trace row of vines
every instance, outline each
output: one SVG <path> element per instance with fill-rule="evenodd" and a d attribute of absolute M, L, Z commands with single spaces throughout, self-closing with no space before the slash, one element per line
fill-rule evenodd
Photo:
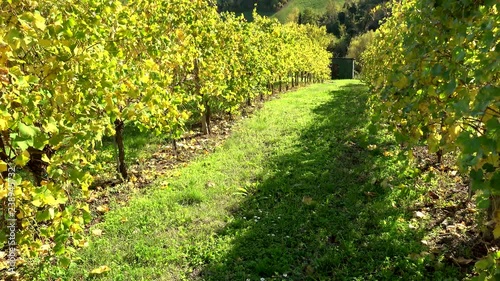
<path fill-rule="evenodd" d="M 79 247 L 88 244 L 83 230 L 92 217 L 85 200 L 94 177 L 103 167 L 96 160 L 95 149 L 105 136 L 114 136 L 119 145 L 122 141 L 122 132 L 126 123 L 176 139 L 185 132 L 187 122 L 200 121 L 204 133 L 210 133 L 210 116 L 215 112 L 233 113 L 259 95 L 269 94 L 272 87 L 290 80 L 296 85 L 299 77 L 318 80 L 328 78 L 330 55 L 325 49 L 331 40 L 324 29 L 293 24 L 281 25 L 276 21 L 254 15 L 255 21 L 250 23 L 231 14 L 218 14 L 216 8 L 202 0 L 131 0 L 127 1 L 97 0 L 70 1 L 66 0 L 7 0 L 0 3 L 0 254 L 0 271 L 5 272 L 12 268 L 11 257 L 15 256 L 18 263 L 33 259 L 48 259 L 67 267 Z M 126 167 L 119 167 L 123 178 L 127 177 Z M 123 152 L 121 148 L 119 155 L 123 163 Z"/>
<path fill-rule="evenodd" d="M 494 239 L 500 237 L 500 53 L 500 4 L 496 1 L 462 1 L 415 0 L 392 4 L 392 15 L 376 33 L 374 42 L 363 55 L 364 78 L 374 93 L 371 100 L 371 108 L 375 123 L 383 125 L 394 133 L 397 139 L 409 146 L 425 143 L 431 152 L 437 153 L 438 159 L 445 153 L 457 153 L 457 165 L 465 173 L 470 173 L 472 191 L 477 195 L 478 207 L 489 209 L 487 225 L 493 225 L 490 232 Z M 484 274 L 498 274 L 492 256 L 475 265 Z"/>

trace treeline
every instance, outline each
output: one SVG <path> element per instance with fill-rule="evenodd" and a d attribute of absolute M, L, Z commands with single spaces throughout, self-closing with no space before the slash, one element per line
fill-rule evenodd
<path fill-rule="evenodd" d="M 114 136 L 119 150 L 119 169 L 122 179 L 127 180 L 123 142 L 123 131 L 127 123 L 175 139 L 182 136 L 188 123 L 201 122 L 203 133 L 210 133 L 210 119 L 213 114 L 236 113 L 242 106 L 268 94 L 283 83 L 313 82 L 328 78 L 330 54 L 325 50 L 331 39 L 324 28 L 309 25 L 285 24 L 255 15 L 252 24 L 231 14 L 219 14 L 216 7 L 203 0 L 182 0 L 160 1 L 129 0 L 125 4 L 120 1 L 98 0 L 69 1 L 65 0 L 48 0 L 3 1 L 0 5 L 0 180 L 0 251 L 5 252 L 14 249 L 17 262 L 36 259 L 68 266 L 78 247 L 85 246 L 87 239 L 82 231 L 92 215 L 86 202 L 94 176 L 102 170 L 102 164 L 96 161 L 96 147 L 105 136 Z M 9 269 L 8 256 L 2 255 L 0 259 L 1 270 L 4 274 Z M 16 222 L 7 227 L 7 217 Z"/>
<path fill-rule="evenodd" d="M 379 28 L 382 20 L 391 14 L 384 4 L 388 2 L 387 0 L 360 0 L 358 1 L 347 1 L 340 7 L 333 2 L 328 5 L 326 11 L 322 14 L 310 9 L 306 9 L 291 16 L 289 20 L 294 21 L 300 24 L 313 24 L 319 26 L 326 26 L 327 32 L 334 35 L 337 39 L 328 49 L 333 53 L 334 57 L 345 57 L 348 53 L 348 49 L 352 39 Z"/>

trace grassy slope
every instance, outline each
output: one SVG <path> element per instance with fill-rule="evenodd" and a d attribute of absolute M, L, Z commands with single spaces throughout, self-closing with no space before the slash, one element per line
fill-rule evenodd
<path fill-rule="evenodd" d="M 323 14 L 324 13 L 329 2 L 334 2 L 340 9 L 345 1 L 346 0 L 290 0 L 290 2 L 277 12 L 260 11 L 259 14 L 264 16 L 273 17 L 277 18 L 280 22 L 286 22 L 289 15 L 297 9 L 300 11 L 302 11 L 307 8 L 311 9 L 319 14 Z M 242 13 L 247 20 L 252 20 L 252 10 L 250 10 Z"/>
<path fill-rule="evenodd" d="M 302 11 L 307 8 L 312 9 L 322 15 L 325 11 L 327 6 L 330 1 L 334 1 L 337 5 L 342 6 L 345 0 L 292 0 L 276 13 L 272 16 L 280 20 L 281 22 L 285 22 L 287 19 L 289 14 L 293 12 L 296 8 L 297 10 Z"/>
<path fill-rule="evenodd" d="M 437 280 L 458 276 L 457 269 L 424 257 L 413 258 L 425 249 L 420 242 L 424 236 L 423 228 L 411 227 L 412 215 L 404 209 L 426 191 L 405 188 L 405 182 L 415 175 L 390 154 L 397 146 L 382 133 L 375 137 L 367 132 L 366 91 L 362 85 L 351 81 L 336 81 L 285 94 L 279 99 L 268 102 L 264 108 L 239 124 L 221 149 L 178 170 L 178 177 L 159 180 L 146 195 L 137 195 L 128 205 L 109 212 L 103 223 L 96 225 L 104 234 L 94 239 L 82 255 L 82 260 L 68 270 L 51 269 L 39 276 L 39 280 L 87 280 L 92 269 L 106 264 L 112 270 L 99 276 L 99 280 L 248 280 L 367 280 Z M 389 188 L 383 180 L 390 177 L 402 188 Z"/>

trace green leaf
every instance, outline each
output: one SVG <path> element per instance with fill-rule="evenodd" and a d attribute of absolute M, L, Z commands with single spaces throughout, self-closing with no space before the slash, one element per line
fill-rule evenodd
<path fill-rule="evenodd" d="M 53 136 L 49 139 L 49 144 L 53 146 L 55 146 L 61 143 L 63 140 L 65 136 L 62 134 L 57 134 Z"/>
<path fill-rule="evenodd" d="M 447 95 L 449 95 L 453 94 L 456 88 L 456 82 L 457 81 L 453 80 L 451 81 L 446 85 L 445 90 Z"/>
<path fill-rule="evenodd" d="M 64 268 L 68 268 L 71 263 L 71 259 L 70 259 L 67 257 L 64 256 L 59 259 L 59 264 Z"/>
<path fill-rule="evenodd" d="M 55 254 L 60 255 L 64 254 L 66 251 L 66 249 L 63 242 L 57 242 L 54 247 L 53 249 L 55 253 Z"/>
<path fill-rule="evenodd" d="M 38 130 L 39 132 L 39 129 L 32 125 L 30 126 L 23 124 L 25 123 L 19 122 L 18 125 L 20 136 L 25 137 L 29 137 L 33 138 L 37 133 Z"/>
<path fill-rule="evenodd" d="M 6 233 L 4 229 L 3 229 L 1 230 L 0 231 L 0 246 L 4 246 L 2 245 L 7 242 L 7 237 Z"/>
<path fill-rule="evenodd" d="M 490 187 L 493 189 L 499 190 L 500 188 L 500 170 L 496 172 L 490 180 Z"/>
<path fill-rule="evenodd" d="M 45 146 L 48 142 L 48 139 L 46 135 L 44 134 L 38 134 L 33 140 L 31 146 L 32 146 L 37 149 L 42 150 L 43 150 Z"/>
<path fill-rule="evenodd" d="M 41 212 L 36 213 L 36 217 L 35 215 L 36 220 L 40 222 L 48 220 L 51 218 L 49 211 L 50 210 L 44 210 Z"/>
<path fill-rule="evenodd" d="M 489 208 L 490 204 L 490 202 L 488 198 L 487 198 L 482 197 L 477 199 L 477 208 L 481 209 L 485 209 Z"/>
<path fill-rule="evenodd" d="M 491 266 L 492 265 L 491 261 L 487 258 L 484 258 L 477 262 L 476 261 L 475 267 L 480 270 L 484 270 Z"/>

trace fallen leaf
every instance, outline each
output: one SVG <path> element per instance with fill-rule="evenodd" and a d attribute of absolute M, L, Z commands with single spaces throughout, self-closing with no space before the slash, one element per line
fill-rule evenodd
<path fill-rule="evenodd" d="M 109 211 L 109 207 L 106 205 L 101 205 L 97 207 L 97 210 L 102 213 L 105 213 Z"/>
<path fill-rule="evenodd" d="M 88 241 L 84 240 L 80 240 L 78 244 L 79 247 L 84 248 L 89 246 L 89 245 Z"/>
<path fill-rule="evenodd" d="M 308 275 L 312 275 L 314 273 L 314 269 L 311 265 L 307 265 L 305 269 L 306 274 Z"/>
<path fill-rule="evenodd" d="M 437 200 L 440 198 L 439 195 L 438 195 L 434 192 L 433 191 L 429 191 L 428 194 L 432 199 Z"/>
<path fill-rule="evenodd" d="M 307 205 L 311 205 L 313 203 L 313 199 L 312 198 L 308 196 L 304 196 L 302 200 L 303 203 Z"/>
<path fill-rule="evenodd" d="M 467 211 L 470 213 L 475 213 L 478 211 L 474 208 L 467 208 Z"/>
<path fill-rule="evenodd" d="M 377 196 L 376 195 L 376 193 L 374 192 L 365 192 L 365 195 L 371 197 Z"/>
<path fill-rule="evenodd" d="M 420 211 L 416 211 L 415 213 L 415 217 L 420 218 L 424 218 L 425 216 L 425 214 L 424 213 Z"/>
<path fill-rule="evenodd" d="M 385 151 L 384 150 L 383 155 L 387 157 L 392 156 L 393 156 L 393 153 L 389 151 Z"/>
<path fill-rule="evenodd" d="M 101 274 L 107 272 L 111 270 L 108 266 L 104 265 L 102 266 L 101 266 L 92 270 L 90 273 L 93 274 L 98 275 L 96 274 Z"/>
<path fill-rule="evenodd" d="M 467 259 L 463 257 L 458 257 L 460 258 L 452 258 L 455 262 L 461 265 L 466 265 L 474 261 L 472 260 L 474 259 Z"/>

